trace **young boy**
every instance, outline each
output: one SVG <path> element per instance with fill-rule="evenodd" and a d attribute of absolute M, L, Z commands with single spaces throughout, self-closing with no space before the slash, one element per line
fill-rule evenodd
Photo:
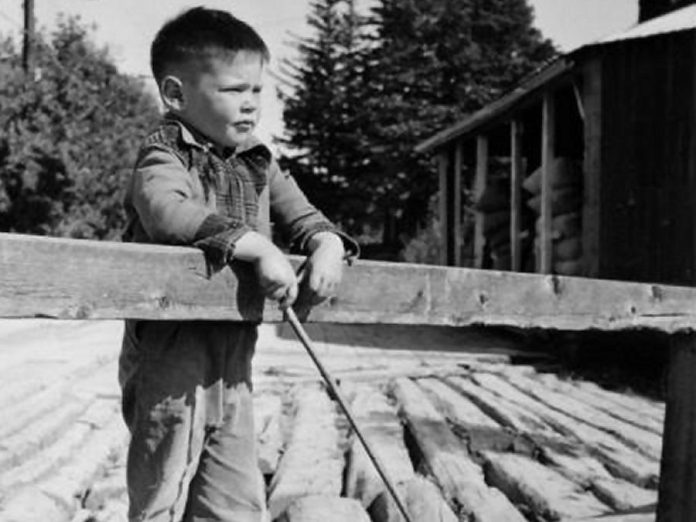
<path fill-rule="evenodd" d="M 308 255 L 302 283 L 314 303 L 329 296 L 340 281 L 346 246 L 355 253 L 355 243 L 339 234 L 331 223 L 308 202 L 291 177 L 280 171 L 269 150 L 252 135 L 259 117 L 263 70 L 269 58 L 267 46 L 253 29 L 228 13 L 199 7 L 185 12 L 162 27 L 151 47 L 152 68 L 167 113 L 161 125 L 144 141 L 128 188 L 125 202 L 130 221 L 124 240 L 168 244 L 195 245 L 203 249 L 211 266 L 217 271 L 233 259 L 253 264 L 265 295 L 289 307 L 297 297 L 299 282 L 285 255 L 270 241 L 270 213 L 295 247 Z M 251 391 L 251 360 L 257 336 L 256 324 L 195 321 L 185 322 L 127 321 L 118 375 L 122 387 L 124 417 L 132 434 L 127 465 L 130 521 L 196 521 L 253 522 L 264 520 L 265 494 L 256 460 Z"/>

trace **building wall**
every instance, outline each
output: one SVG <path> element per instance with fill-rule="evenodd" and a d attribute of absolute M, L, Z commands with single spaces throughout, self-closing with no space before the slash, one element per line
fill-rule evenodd
<path fill-rule="evenodd" d="M 696 108 L 694 104 L 696 93 L 696 31 L 691 31 L 609 45 L 602 52 L 602 128 L 600 212 L 599 277 L 628 280 L 691 284 L 696 283 L 696 246 L 694 238 L 696 207 Z"/>

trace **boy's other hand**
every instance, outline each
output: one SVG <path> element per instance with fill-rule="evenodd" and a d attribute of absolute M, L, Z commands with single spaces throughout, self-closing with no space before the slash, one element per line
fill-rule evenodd
<path fill-rule="evenodd" d="M 341 281 L 343 272 L 343 259 L 345 252 L 341 238 L 332 232 L 318 232 L 310 238 L 308 247 L 311 253 L 307 259 L 299 278 L 302 286 L 302 303 L 311 306 L 315 305 L 334 295 Z"/>
<path fill-rule="evenodd" d="M 279 302 L 283 308 L 292 305 L 297 298 L 298 290 L 298 279 L 286 255 L 267 238 L 257 232 L 247 232 L 237 240 L 234 252 L 235 258 L 253 263 L 264 295 L 268 298 Z"/>

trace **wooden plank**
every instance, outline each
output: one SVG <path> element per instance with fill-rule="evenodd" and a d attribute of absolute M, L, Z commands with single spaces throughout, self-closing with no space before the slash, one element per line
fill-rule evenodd
<path fill-rule="evenodd" d="M 367 261 L 358 261 L 346 274 L 336 296 L 312 311 L 310 321 L 332 323 L 466 325 L 491 325 L 572 330 L 594 329 L 610 331 L 635 328 L 647 328 L 665 332 L 692 331 L 696 328 L 696 292 L 694 288 L 531 274 Z M 112 243 L 0 234 L 0 317 L 35 317 L 109 319 L 117 318 L 239 320 L 281 322 L 283 317 L 273 304 L 264 305 L 250 266 L 239 262 L 213 275 L 208 274 L 203 254 L 192 248 Z M 293 258 L 296 267 L 301 259 Z"/>
<path fill-rule="evenodd" d="M 584 148 L 583 171 L 584 176 L 582 222 L 583 275 L 590 277 L 598 277 L 600 273 L 600 202 L 600 197 L 602 169 L 602 93 L 601 58 L 593 58 L 584 65 L 583 78 L 584 134 Z"/>
<path fill-rule="evenodd" d="M 439 191 L 439 201 L 440 221 L 442 244 L 440 263 L 447 266 L 449 257 L 448 252 L 449 225 L 448 221 L 448 183 L 449 155 L 447 150 L 444 150 L 438 154 Z"/>
<path fill-rule="evenodd" d="M 628 422 L 623 421 L 589 405 L 567 393 L 553 391 L 536 380 L 510 372 L 507 377 L 510 382 L 521 390 L 527 393 L 551 408 L 584 423 L 607 432 L 639 452 L 654 460 L 659 460 L 662 443 L 660 436 L 650 431 L 639 428 Z"/>
<path fill-rule="evenodd" d="M 658 522 L 684 522 L 696 520 L 696 482 L 693 477 L 696 467 L 696 452 L 694 452 L 694 442 L 696 438 L 696 380 L 693 373 L 696 368 L 696 334 L 674 336 L 672 343 L 669 366 L 669 376 L 667 388 L 667 402 L 661 465 L 657 518 Z"/>
<path fill-rule="evenodd" d="M 468 379 L 461 377 L 450 377 L 445 380 L 466 396 L 487 414 L 501 424 L 521 433 L 536 434 L 551 438 L 560 436 L 543 418 L 532 411 L 526 410 L 507 398 L 494 394 Z"/>
<path fill-rule="evenodd" d="M 642 455 L 631 449 L 606 432 L 581 422 L 538 401 L 495 375 L 475 374 L 474 379 L 487 389 L 495 390 L 496 394 L 510 402 L 514 402 L 537 415 L 560 433 L 569 438 L 576 444 L 587 445 L 585 449 L 605 465 L 613 475 L 620 477 L 640 486 L 651 486 L 656 483 L 658 474 L 658 463 Z M 550 453 L 551 460 L 564 460 L 558 458 L 557 452 Z"/>
<path fill-rule="evenodd" d="M 609 511 L 608 507 L 591 494 L 587 493 L 583 487 L 569 480 L 556 471 L 521 455 L 486 452 L 484 455 L 486 476 L 489 483 L 496 486 L 515 502 L 523 503 L 530 507 L 536 516 L 544 520 L 566 520 L 600 515 Z"/>
<path fill-rule="evenodd" d="M 430 481 L 420 476 L 418 476 L 398 486 L 400 497 L 405 499 L 405 507 L 411 521 L 416 522 L 457 522 L 457 517 L 445 501 L 437 487 Z M 403 516 L 398 509 L 393 498 L 384 490 L 371 505 L 368 511 L 373 522 L 404 522 Z"/>
<path fill-rule="evenodd" d="M 336 426 L 336 414 L 334 405 L 323 390 L 316 386 L 298 389 L 295 401 L 296 411 L 293 422 L 292 433 L 288 446 L 282 457 L 277 470 L 270 485 L 268 503 L 270 513 L 273 520 L 282 514 L 296 499 L 311 495 L 325 495 L 331 497 L 339 497 L 342 489 L 343 456 L 339 446 L 340 435 Z"/>
<path fill-rule="evenodd" d="M 474 187 L 474 197 L 476 201 L 481 197 L 486 187 L 488 174 L 488 137 L 480 134 L 477 138 L 476 169 Z M 478 213 L 476 217 L 474 243 L 474 268 L 483 268 L 485 241 L 482 214 Z"/>
<path fill-rule="evenodd" d="M 444 417 L 439 413 L 416 384 L 407 379 L 399 379 L 394 383 L 393 392 L 399 403 L 399 407 L 423 457 L 425 465 L 429 469 L 448 500 L 461 506 L 461 515 L 467 516 L 480 522 L 495 522 L 503 520 L 511 522 L 523 522 L 524 518 L 508 499 L 496 489 L 488 487 L 484 481 L 481 469 L 469 458 L 466 448 L 457 438 L 448 426 Z"/>
<path fill-rule="evenodd" d="M 76 510 L 88 487 L 106 466 L 110 455 L 125 445 L 129 435 L 120 415 L 115 415 L 109 424 L 97 430 L 73 457 L 65 467 L 20 490 L 0 506 L 0 520 L 7 522 L 69 522 Z"/>
<path fill-rule="evenodd" d="M 425 390 L 429 397 L 451 422 L 465 427 L 469 430 L 478 428 L 482 428 L 486 430 L 492 430 L 501 429 L 500 425 L 484 412 L 469 399 L 441 381 L 434 378 L 418 379 L 419 386 Z"/>
<path fill-rule="evenodd" d="M 542 107 L 542 147 L 541 156 L 542 160 L 541 167 L 541 213 L 540 218 L 541 222 L 539 244 L 539 250 L 537 262 L 537 272 L 544 274 L 551 273 L 553 260 L 552 243 L 552 198 L 551 173 L 552 163 L 555 152 L 555 132 L 556 128 L 555 117 L 555 100 L 553 91 L 547 91 L 544 96 Z"/>
<path fill-rule="evenodd" d="M 606 479 L 597 478 L 592 481 L 591 488 L 595 495 L 602 501 L 618 511 L 649 507 L 652 512 L 657 502 L 657 491 L 641 488 L 630 483 L 612 478 Z"/>
<path fill-rule="evenodd" d="M 459 142 L 454 144 L 455 150 L 453 169 L 453 178 L 452 189 L 453 193 L 452 224 L 452 257 L 454 266 L 462 266 L 462 246 L 463 242 L 462 221 L 462 215 L 463 211 L 462 204 L 462 189 L 463 149 L 463 143 Z"/>
<path fill-rule="evenodd" d="M 576 382 L 570 382 L 558 379 L 554 374 L 537 375 L 538 380 L 551 389 L 572 397 L 593 408 L 600 410 L 604 413 L 660 436 L 663 430 L 664 418 L 657 418 L 646 411 L 649 404 L 647 400 L 641 401 L 638 397 L 631 401 L 612 401 L 607 394 L 598 394 L 590 393 Z M 637 407 L 635 403 L 639 403 Z"/>
<path fill-rule="evenodd" d="M 355 500 L 346 498 L 315 495 L 296 499 L 288 508 L 286 512 L 278 520 L 278 522 L 324 522 L 330 520 L 333 522 L 370 522 L 370 519 L 363 507 Z"/>
<path fill-rule="evenodd" d="M 403 427 L 398 417 L 395 407 L 388 402 L 387 397 L 372 386 L 361 385 L 355 391 L 355 396 L 352 401 L 351 409 L 359 427 L 383 466 L 385 472 L 393 484 L 397 485 L 414 478 L 415 474 L 403 437 Z M 344 488 L 347 496 L 359 499 L 364 507 L 368 507 L 385 489 L 384 483 L 356 436 L 352 443 L 348 457 L 347 470 Z"/>
<path fill-rule="evenodd" d="M 520 271 L 522 267 L 521 256 L 521 192 L 522 180 L 524 176 L 522 160 L 522 143 L 523 129 L 521 121 L 515 119 L 511 123 L 511 175 L 510 188 L 511 192 L 510 205 L 510 235 L 511 257 L 511 270 L 516 271 Z"/>

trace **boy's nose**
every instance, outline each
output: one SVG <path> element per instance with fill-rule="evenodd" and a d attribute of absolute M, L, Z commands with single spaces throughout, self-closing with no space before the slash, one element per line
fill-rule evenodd
<path fill-rule="evenodd" d="M 252 113 L 256 111 L 258 107 L 258 102 L 254 96 L 250 96 L 245 98 L 241 106 L 242 112 L 247 114 Z"/>

